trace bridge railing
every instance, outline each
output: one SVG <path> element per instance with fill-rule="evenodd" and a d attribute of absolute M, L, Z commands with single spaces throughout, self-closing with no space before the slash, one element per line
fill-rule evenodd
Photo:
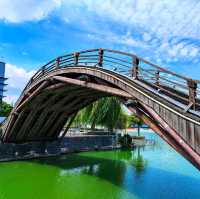
<path fill-rule="evenodd" d="M 111 70 L 134 79 L 143 81 L 151 86 L 159 92 L 167 94 L 182 102 L 184 104 L 188 106 L 188 109 L 196 109 L 196 107 L 200 107 L 200 102 L 198 99 L 200 95 L 200 81 L 191 79 L 184 76 L 178 74 L 154 64 L 133 54 L 124 52 L 106 49 L 91 49 L 93 50 L 88 50 L 72 53 L 58 57 L 52 60 L 40 68 L 27 85 L 27 87 L 33 82 L 47 74 L 55 70 L 68 67 L 77 66 L 100 67 Z"/>

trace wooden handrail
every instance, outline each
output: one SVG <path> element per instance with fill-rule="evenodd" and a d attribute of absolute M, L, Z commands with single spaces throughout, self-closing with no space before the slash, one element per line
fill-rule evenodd
<path fill-rule="evenodd" d="M 161 67 L 146 60 L 137 56 L 137 55 L 120 51 L 100 48 L 101 49 L 95 49 L 85 50 L 60 56 L 52 60 L 43 66 L 36 72 L 27 85 L 25 89 L 29 87 L 33 82 L 52 71 L 61 67 L 64 68 L 71 66 L 96 66 L 108 68 L 113 67 L 113 70 L 117 72 L 119 68 L 121 72 L 124 71 L 123 74 L 131 76 L 135 79 L 139 79 L 140 76 L 147 77 L 147 75 L 141 73 L 139 69 L 144 70 L 144 63 L 146 68 L 147 73 L 151 74 L 155 71 L 154 76 L 155 74 L 155 79 L 154 83 L 150 82 L 155 85 L 159 86 L 160 81 L 162 81 L 162 77 L 161 74 L 168 74 L 171 78 L 163 78 L 171 83 L 172 85 L 174 81 L 181 80 L 185 83 L 182 85 L 188 92 L 188 102 L 189 104 L 193 103 L 193 109 L 195 109 L 196 98 L 198 97 L 197 93 L 199 93 L 198 84 L 200 84 L 200 80 L 195 80 L 184 76 Z M 179 86 L 181 87 L 181 82 L 178 82 Z M 131 62 L 132 59 L 132 64 Z"/>

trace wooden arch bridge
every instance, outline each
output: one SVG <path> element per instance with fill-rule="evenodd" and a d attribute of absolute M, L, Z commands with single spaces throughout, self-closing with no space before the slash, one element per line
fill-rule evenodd
<path fill-rule="evenodd" d="M 34 76 L 29 81 L 8 118 L 3 125 L 1 132 L 1 141 L 7 143 L 21 143 L 39 141 L 48 141 L 60 139 L 64 137 L 77 112 L 84 107 L 102 97 L 109 96 L 118 96 L 121 100 L 130 110 L 134 112 L 148 125 L 169 144 L 191 162 L 195 166 L 200 169 L 200 98 L 200 91 L 199 87 L 200 81 L 191 79 L 180 75 L 160 67 L 136 56 L 136 55 L 113 50 L 103 49 L 94 49 L 73 53 L 58 57 L 40 68 Z M 68 126 L 63 133 L 60 133 L 67 121 Z"/>

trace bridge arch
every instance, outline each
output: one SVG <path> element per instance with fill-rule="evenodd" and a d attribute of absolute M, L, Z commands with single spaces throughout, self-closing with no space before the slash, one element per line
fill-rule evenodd
<path fill-rule="evenodd" d="M 37 141 L 46 141 L 58 139 L 61 131 L 67 120 L 69 125 L 73 117 L 80 109 L 102 97 L 109 96 L 118 96 L 127 107 L 136 114 L 176 150 L 189 160 L 198 168 L 200 168 L 200 103 L 198 97 L 198 87 L 199 81 L 188 78 L 164 69 L 134 55 L 117 51 L 102 49 L 95 49 L 71 54 L 56 58 L 41 68 L 31 79 L 23 91 L 15 106 L 4 125 L 2 129 L 2 141 L 18 143 Z"/>

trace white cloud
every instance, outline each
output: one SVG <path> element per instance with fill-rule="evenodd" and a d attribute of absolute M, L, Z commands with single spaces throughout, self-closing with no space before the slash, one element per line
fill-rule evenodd
<path fill-rule="evenodd" d="M 42 19 L 49 15 L 51 12 L 57 9 L 57 13 L 62 19 L 68 23 L 69 23 L 72 19 L 87 26 L 90 22 L 92 25 L 95 20 L 90 14 L 93 13 L 97 14 L 101 19 L 108 19 L 128 25 L 132 29 L 133 27 L 138 28 L 142 28 L 146 30 L 143 34 L 144 41 L 149 41 L 151 38 L 151 33 L 155 34 L 159 38 L 168 38 L 174 36 L 196 38 L 200 38 L 199 30 L 200 28 L 200 17 L 199 13 L 200 7 L 200 2 L 195 0 L 175 0 L 171 1 L 167 0 L 162 0 L 158 1 L 152 0 L 122 0 L 105 0 L 102 4 L 102 0 L 81 0 L 77 1 L 71 0 L 46 0 L 42 1 L 36 0 L 0 0 L 0 8 L 1 6 L 0 18 L 10 22 L 19 22 Z M 77 21 L 76 18 L 81 19 Z M 83 20 L 86 18 L 90 20 Z"/>
<path fill-rule="evenodd" d="M 33 75 L 36 71 L 28 71 L 21 67 L 16 67 L 18 66 L 7 63 L 6 66 L 5 76 L 9 79 L 8 80 L 9 87 L 13 88 L 22 89 L 23 89 L 25 85 L 28 81 Z"/>
<path fill-rule="evenodd" d="M 94 40 L 99 40 L 101 44 L 110 47 L 117 45 L 117 48 L 124 49 L 130 52 L 134 50 L 137 54 L 141 52 L 140 56 L 148 56 L 149 58 L 163 64 L 166 62 L 170 64 L 171 61 L 182 62 L 187 59 L 192 62 L 195 60 L 200 60 L 199 51 L 200 53 L 200 36 L 199 32 L 200 28 L 200 16 L 199 12 L 200 8 L 200 1 L 194 0 L 162 0 L 158 1 L 152 0 L 106 0 L 102 2 L 102 0 L 81 0 L 77 1 L 73 0 L 46 0 L 42 1 L 32 0 L 0 0 L 0 8 L 1 6 L 0 18 L 6 21 L 18 23 L 20 22 L 43 19 L 52 13 L 59 17 L 66 23 L 78 27 L 77 30 L 84 30 L 89 39 Z M 136 50 L 140 48 L 140 52 Z"/>
<path fill-rule="evenodd" d="M 152 58 L 158 51 L 160 58 L 165 60 L 167 56 L 171 60 L 176 57 L 181 60 L 186 59 L 192 59 L 198 55 L 199 51 L 199 45 L 194 43 L 200 43 L 200 36 L 199 32 L 200 26 L 200 16 L 199 12 L 200 8 L 200 2 L 195 0 L 175 0 L 171 1 L 167 0 L 162 0 L 158 1 L 152 0 L 124 0 L 123 2 L 120 0 L 107 0 L 103 2 L 100 0 L 81 0 L 77 1 L 70 0 L 62 2 L 61 13 L 61 18 L 67 18 L 68 23 L 77 22 L 90 31 L 94 31 L 94 35 L 93 39 L 104 39 L 108 42 L 129 46 L 131 51 L 131 47 L 142 48 L 151 54 Z M 122 32 L 114 30 L 114 21 L 117 25 L 117 29 L 122 30 Z M 112 24 L 109 28 L 109 22 L 112 21 Z M 73 9 L 73 13 L 69 11 Z M 125 29 L 129 34 L 125 33 Z"/>
<path fill-rule="evenodd" d="M 1 7 L 0 15 L 0 19 L 10 22 L 17 23 L 26 21 L 39 20 L 45 18 L 50 13 L 57 8 L 59 8 L 61 4 L 61 0 L 13 0 L 0 0 L 0 9 Z"/>
<path fill-rule="evenodd" d="M 5 94 L 7 96 L 5 99 L 6 101 L 10 103 L 14 103 L 16 101 L 26 84 L 36 71 L 28 71 L 21 67 L 7 63 L 6 66 L 5 75 L 8 79 L 6 83 L 9 85 L 5 88 L 8 90 Z"/>
<path fill-rule="evenodd" d="M 177 57 L 176 58 L 192 59 L 197 56 L 198 56 L 199 51 L 198 47 L 190 43 L 180 41 L 180 42 L 176 43 L 178 44 L 172 42 L 167 43 L 163 43 L 158 49 L 160 50 L 160 54 L 166 54 L 167 52 L 168 57 L 173 58 Z"/>
<path fill-rule="evenodd" d="M 143 35 L 143 40 L 148 42 L 149 41 L 151 40 L 151 35 L 149 33 L 145 32 Z"/>
<path fill-rule="evenodd" d="M 110 0 L 105 1 L 101 4 L 101 0 L 95 0 L 97 1 L 89 0 L 81 0 L 82 4 L 90 11 L 96 12 L 99 16 L 106 16 L 116 21 L 126 23 L 124 24 L 136 25 L 139 27 L 144 27 L 148 32 L 152 32 L 156 33 L 159 37 L 174 36 L 185 36 L 196 37 L 200 38 L 199 32 L 200 24 L 200 17 L 199 13 L 200 7 L 200 2 L 193 0 L 172 0 L 174 1 L 164 0 L 157 1 L 153 0 L 134 0 L 136 1 L 128 0 L 123 0 L 125 1 L 117 0 L 114 1 Z M 67 5 L 69 1 L 65 1 Z"/>
<path fill-rule="evenodd" d="M 19 95 L 13 95 L 11 94 L 2 99 L 4 100 L 4 101 L 12 105 L 14 105 L 14 104 L 17 100 L 19 97 Z"/>
<path fill-rule="evenodd" d="M 197 48 L 193 47 L 192 47 L 190 52 L 190 56 L 193 57 L 195 57 L 199 52 L 199 50 Z"/>
<path fill-rule="evenodd" d="M 146 43 L 133 37 L 130 32 L 128 32 L 124 35 L 112 34 L 105 33 L 105 35 L 101 38 L 103 39 L 114 43 L 119 44 L 135 47 L 144 47 L 142 48 L 146 47 Z"/>

